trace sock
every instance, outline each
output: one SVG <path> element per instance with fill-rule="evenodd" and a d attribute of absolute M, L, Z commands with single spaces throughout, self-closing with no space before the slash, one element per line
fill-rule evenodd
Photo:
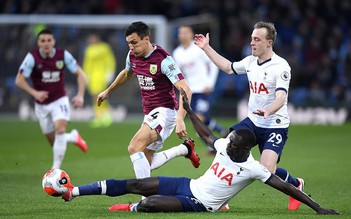
<path fill-rule="evenodd" d="M 150 177 L 151 173 L 150 165 L 146 157 L 145 156 L 144 152 L 138 152 L 130 156 L 131 160 L 133 164 L 134 171 L 137 179 L 142 178 Z"/>
<path fill-rule="evenodd" d="M 100 181 L 85 185 L 79 187 L 75 187 L 72 191 L 72 195 L 74 196 L 95 195 L 99 195 L 118 196 L 126 194 L 127 194 L 126 185 L 126 180 L 116 180 L 112 179 L 108 180 Z"/>
<path fill-rule="evenodd" d="M 67 142 L 65 136 L 65 134 L 56 134 L 53 146 L 53 164 L 52 168 L 60 168 L 61 165 L 66 151 L 67 146 Z"/>
<path fill-rule="evenodd" d="M 157 153 L 154 154 L 151 165 L 151 170 L 157 169 L 158 168 L 174 158 L 180 156 L 184 156 L 188 154 L 188 150 L 186 146 L 182 144 L 179 145 L 164 151 Z"/>
<path fill-rule="evenodd" d="M 77 140 L 77 131 L 75 130 L 70 131 L 72 132 L 66 133 L 65 132 L 66 141 L 71 143 L 75 143 Z"/>
<path fill-rule="evenodd" d="M 296 187 L 300 186 L 299 185 L 299 181 L 296 178 L 289 174 L 289 172 L 285 169 L 281 168 L 277 168 L 275 174 L 275 175 L 279 176 L 282 180 L 294 185 Z"/>
<path fill-rule="evenodd" d="M 136 203 L 131 204 L 130 209 L 132 211 L 137 212 L 137 209 L 140 203 L 140 202 Z"/>

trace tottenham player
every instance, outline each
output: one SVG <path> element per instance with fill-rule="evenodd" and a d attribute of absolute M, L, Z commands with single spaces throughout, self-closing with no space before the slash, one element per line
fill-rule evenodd
<path fill-rule="evenodd" d="M 16 77 L 16 85 L 35 98 L 35 114 L 39 121 L 42 132 L 44 133 L 49 143 L 53 148 L 53 161 L 52 168 L 60 168 L 67 148 L 67 142 L 75 143 L 82 151 L 86 152 L 89 148 L 76 129 L 73 129 L 70 133 L 66 133 L 67 126 L 70 119 L 70 106 L 68 96 L 67 98 L 64 83 L 64 70 L 66 68 L 77 77 L 78 93 L 73 97 L 72 102 L 74 107 L 79 108 L 83 106 L 84 100 L 85 85 L 86 85 L 84 73 L 72 55 L 66 50 L 55 48 L 55 40 L 52 31 L 47 28 L 38 33 L 37 42 L 38 48 L 28 53 L 20 66 L 19 71 Z M 32 82 L 32 86 L 26 81 L 29 77 Z"/>
<path fill-rule="evenodd" d="M 130 211 L 153 212 L 202 212 L 207 211 L 214 212 L 218 210 L 227 203 L 249 184 L 256 180 L 263 182 L 280 191 L 304 203 L 314 210 L 319 214 L 339 214 L 337 211 L 323 208 L 303 192 L 271 173 L 257 161 L 253 159 L 250 151 L 256 142 L 256 138 L 253 132 L 248 129 L 240 129 L 234 130 L 225 138 L 217 139 L 204 123 L 197 117 L 190 107 L 185 92 L 182 90 L 184 108 L 187 112 L 196 130 L 205 143 L 211 147 L 216 151 L 215 157 L 210 167 L 205 174 L 197 179 L 164 177 L 155 177 L 140 179 L 118 180 L 111 179 L 97 182 L 77 187 L 69 186 L 69 190 L 61 197 L 66 201 L 70 201 L 75 197 L 89 195 L 97 195 L 120 196 L 126 194 L 140 194 L 148 197 L 136 204 L 115 204 L 108 209 L 111 211 Z"/>
<path fill-rule="evenodd" d="M 259 21 L 255 25 L 251 37 L 251 41 L 252 55 L 248 56 L 240 61 L 236 62 L 231 62 L 216 52 L 209 44 L 209 33 L 205 36 L 201 34 L 195 34 L 195 44 L 205 51 L 209 58 L 223 71 L 229 74 L 247 74 L 250 91 L 250 96 L 248 106 L 248 117 L 239 123 L 231 127 L 231 131 L 241 128 L 249 128 L 255 133 L 261 156 L 260 161 L 270 172 L 274 173 L 284 180 L 292 184 L 302 191 L 305 183 L 302 178 L 295 178 L 288 173 L 285 169 L 275 167 L 280 159 L 285 144 L 288 137 L 288 129 L 290 121 L 287 110 L 287 98 L 289 85 L 291 76 L 290 67 L 286 60 L 274 53 L 273 48 L 277 33 L 273 23 Z M 288 210 L 297 210 L 301 203 L 293 198 L 289 198 Z"/>
<path fill-rule="evenodd" d="M 219 69 L 207 56 L 201 49 L 194 44 L 194 33 L 192 27 L 188 25 L 181 25 L 178 29 L 178 37 L 180 45 L 173 51 L 173 58 L 184 74 L 187 81 L 193 93 L 192 96 L 191 106 L 196 114 L 210 129 L 215 131 L 223 137 L 225 137 L 228 133 L 227 129 L 222 128 L 215 120 L 211 118 L 210 111 L 210 103 L 209 99 L 216 82 Z"/>
<path fill-rule="evenodd" d="M 182 88 L 188 92 L 188 98 L 191 98 L 191 91 L 182 73 L 170 55 L 163 48 L 150 42 L 150 28 L 144 23 L 139 21 L 131 24 L 127 29 L 125 33 L 126 39 L 130 49 L 126 59 L 126 67 L 117 76 L 113 83 L 104 91 L 98 95 L 97 102 L 99 106 L 110 95 L 112 91 L 120 87 L 135 75 L 138 80 L 141 93 L 144 116 L 143 122 L 139 130 L 135 134 L 129 143 L 128 150 L 133 166 L 136 178 L 144 178 L 150 176 L 150 171 L 159 167 L 175 157 L 180 156 L 184 156 L 190 159 L 194 167 L 199 167 L 199 159 L 195 151 L 193 142 L 188 139 L 178 146 L 172 148 L 160 153 L 154 153 L 163 147 L 163 143 L 170 135 L 176 125 L 176 133 L 182 140 L 187 134 L 184 120 L 186 113 L 182 106 L 179 107 L 176 97 L 174 87 L 178 89 Z"/>

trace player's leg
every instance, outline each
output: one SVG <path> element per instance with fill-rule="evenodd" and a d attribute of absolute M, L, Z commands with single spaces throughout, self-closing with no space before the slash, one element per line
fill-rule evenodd
<path fill-rule="evenodd" d="M 70 185 L 68 192 L 61 197 L 67 201 L 71 200 L 75 197 L 79 196 L 100 195 L 106 195 L 112 197 L 119 196 L 127 194 L 136 194 L 148 196 L 152 195 L 157 193 L 159 185 L 159 181 L 158 177 L 147 177 L 149 178 L 137 179 L 131 179 L 127 180 L 125 179 L 121 180 L 113 179 L 99 181 L 89 184 L 84 185 L 77 187 Z"/>
<path fill-rule="evenodd" d="M 154 154 L 152 158 L 151 166 L 151 170 L 153 170 L 158 168 L 165 164 L 169 161 L 179 156 L 183 156 L 186 158 L 190 159 L 190 160 L 195 168 L 198 168 L 200 164 L 200 159 L 195 150 L 195 145 L 194 141 L 190 138 L 188 138 L 181 144 L 177 146 L 175 146 L 171 148 Z"/>
<path fill-rule="evenodd" d="M 206 211 L 206 208 L 196 198 L 192 196 L 190 189 L 190 179 L 182 177 L 181 178 L 167 177 L 158 177 L 158 184 L 156 193 L 152 194 L 143 193 L 147 198 L 138 203 L 130 204 L 117 204 L 113 205 L 108 209 L 111 211 L 133 211 L 156 212 L 178 212 L 201 211 Z M 134 188 L 136 187 L 132 183 L 127 185 L 127 189 L 130 185 Z M 141 186 L 136 186 L 142 188 L 143 188 L 144 184 Z M 140 190 L 139 189 L 132 191 L 134 192 Z M 148 180 L 146 179 L 140 179 L 143 180 Z"/>
<path fill-rule="evenodd" d="M 149 127 L 146 123 L 143 123 L 140 128 L 137 132 L 133 137 L 130 142 L 128 149 L 133 166 L 136 177 L 137 178 L 141 178 L 150 177 L 150 163 L 147 157 L 144 152 L 145 148 L 150 144 L 158 139 L 158 133 L 154 130 Z"/>
<path fill-rule="evenodd" d="M 276 164 L 279 163 L 281 154 L 287 139 L 288 128 L 285 129 L 267 129 L 266 133 L 268 137 L 264 143 L 259 145 L 260 150 L 261 152 L 261 156 L 260 160 L 261 164 L 265 166 L 268 170 L 278 176 L 283 180 L 287 182 L 292 184 L 300 190 L 303 190 L 304 180 L 293 177 L 286 169 L 282 168 L 276 168 Z M 290 197 L 288 209 L 291 210 L 297 210 L 301 203 L 298 201 Z"/>
<path fill-rule="evenodd" d="M 54 162 L 52 168 L 60 168 L 61 165 L 64 158 L 67 147 L 67 142 L 65 134 L 67 125 L 67 121 L 62 119 L 61 119 L 54 122 L 55 132 L 55 138 L 53 146 Z"/>
<path fill-rule="evenodd" d="M 156 153 L 154 152 L 162 149 L 164 141 L 170 136 L 174 129 L 176 118 L 177 112 L 178 111 L 162 107 L 152 110 L 149 115 L 145 116 L 144 122 L 150 127 L 157 132 L 159 138 L 148 146 L 144 151 L 149 160 L 151 164 L 151 170 L 156 169 L 178 156 L 184 156 L 190 160 L 196 168 L 200 165 L 199 160 L 195 150 L 195 145 L 192 139 L 186 139 L 183 143 L 161 152 Z"/>
<path fill-rule="evenodd" d="M 77 146 L 84 152 L 88 151 L 88 147 L 86 143 L 77 130 L 75 129 L 68 133 L 66 133 L 67 126 L 69 121 L 70 121 L 71 112 L 70 107 L 69 100 L 67 96 L 66 96 L 57 100 L 50 104 L 49 103 L 50 110 L 50 114 L 55 124 L 55 136 L 56 136 L 58 132 L 65 136 L 66 142 L 71 142 L 75 144 Z M 56 124 L 57 123 L 55 122 L 60 120 L 65 120 L 60 122 Z"/>
<path fill-rule="evenodd" d="M 53 120 L 53 115 L 52 117 L 53 109 L 53 103 L 46 105 L 41 105 L 36 103 L 35 106 L 35 113 L 37 118 L 38 118 L 40 126 L 42 131 L 46 137 L 50 145 L 52 146 L 53 150 L 53 163 L 51 168 L 60 168 L 65 155 L 66 147 L 66 143 L 65 136 L 61 133 L 59 133 L 63 131 L 57 132 L 60 130 L 56 130 L 59 125 L 56 126 L 55 122 Z M 63 122 L 64 124 L 64 119 Z"/>
<path fill-rule="evenodd" d="M 209 129 L 215 131 L 221 135 L 221 137 L 226 137 L 228 134 L 229 133 L 227 129 L 223 128 L 216 120 L 212 118 L 208 115 L 205 120 L 204 123 Z"/>

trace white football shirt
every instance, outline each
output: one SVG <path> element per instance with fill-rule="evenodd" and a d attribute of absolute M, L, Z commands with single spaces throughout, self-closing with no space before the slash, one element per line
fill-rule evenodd
<path fill-rule="evenodd" d="M 201 49 L 192 42 L 186 49 L 180 44 L 173 52 L 172 56 L 175 61 L 183 73 L 193 93 L 204 93 L 205 88 L 208 87 L 214 89 L 215 84 L 217 79 L 219 69 L 208 57 L 202 49 Z"/>
<path fill-rule="evenodd" d="M 278 90 L 284 90 L 287 94 L 288 92 L 291 75 L 291 69 L 287 61 L 274 53 L 272 57 L 264 62 L 259 64 L 258 62 L 258 58 L 254 56 L 248 56 L 240 61 L 232 63 L 232 68 L 236 74 L 247 74 L 250 90 L 250 94 L 248 106 L 248 116 L 255 125 L 262 128 L 288 128 L 290 121 L 287 109 L 287 97 L 284 104 L 275 114 L 269 116 L 267 122 L 265 121 L 263 116 L 252 114 L 255 110 L 264 108 L 271 104 L 275 99 L 275 92 Z"/>
<path fill-rule="evenodd" d="M 214 145 L 217 151 L 216 155 L 210 168 L 206 171 L 204 175 L 195 180 L 190 180 L 190 188 L 194 196 L 206 207 L 208 211 L 214 211 L 218 210 L 243 189 L 255 180 L 260 180 L 261 182 L 265 182 L 270 178 L 271 174 L 266 168 L 253 158 L 251 154 L 246 162 L 236 163 L 231 160 L 227 154 L 226 149 L 230 139 L 223 138 L 216 140 Z"/>

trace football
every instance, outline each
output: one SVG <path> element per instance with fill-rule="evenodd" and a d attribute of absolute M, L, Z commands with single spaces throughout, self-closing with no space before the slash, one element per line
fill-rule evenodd
<path fill-rule="evenodd" d="M 69 175 L 64 171 L 60 169 L 51 169 L 46 172 L 42 178 L 42 187 L 47 194 L 51 196 L 56 196 L 54 197 L 61 196 L 67 192 L 69 185 L 71 184 Z"/>

